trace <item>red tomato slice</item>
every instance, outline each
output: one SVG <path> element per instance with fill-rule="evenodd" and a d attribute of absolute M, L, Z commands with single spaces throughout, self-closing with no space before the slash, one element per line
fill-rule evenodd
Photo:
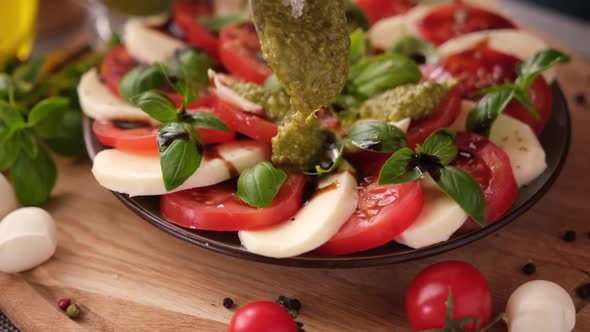
<path fill-rule="evenodd" d="M 100 67 L 101 76 L 105 84 L 115 95 L 119 96 L 119 83 L 124 76 L 131 70 L 137 66 L 138 62 L 133 59 L 124 46 L 119 46 L 110 50 L 105 56 Z"/>
<path fill-rule="evenodd" d="M 535 118 L 522 104 L 517 101 L 512 101 L 508 106 L 504 112 L 509 115 L 518 119 L 529 125 L 537 135 L 541 134 L 546 126 L 550 118 L 553 111 L 553 97 L 551 88 L 541 74 L 533 83 L 530 91 L 533 104 L 539 115 L 540 119 Z"/>
<path fill-rule="evenodd" d="M 200 17 L 213 15 L 213 10 L 211 5 L 206 1 L 177 1 L 174 7 L 174 20 L 184 35 L 189 44 L 205 51 L 214 59 L 219 60 L 219 40 L 215 34 L 202 25 L 198 21 Z"/>
<path fill-rule="evenodd" d="M 306 180 L 305 176 L 292 174 L 286 181 L 271 205 L 265 208 L 255 208 L 248 205 L 235 196 L 236 187 L 234 182 L 230 181 L 212 186 L 163 195 L 161 199 L 161 212 L 169 221 L 183 227 L 202 230 L 223 231 L 257 230 L 279 224 L 288 220 L 294 216 L 301 207 L 304 188 Z"/>
<path fill-rule="evenodd" d="M 359 205 L 357 210 L 353 215 L 340 229 L 336 235 L 316 251 L 323 255 L 333 256 L 350 254 L 375 248 L 392 241 L 413 224 L 422 209 L 424 201 L 421 187 L 418 181 L 408 183 L 400 185 L 389 185 L 381 186 L 375 181 L 362 188 L 359 192 Z"/>
<path fill-rule="evenodd" d="M 382 19 L 406 13 L 416 5 L 416 2 L 412 0 L 355 0 L 356 4 L 360 7 L 367 16 L 371 25 L 374 24 Z"/>
<path fill-rule="evenodd" d="M 482 8 L 472 6 L 465 4 L 455 3 L 437 7 L 416 24 L 421 36 L 435 44 L 440 45 L 454 37 L 477 31 L 496 29 L 511 29 L 516 27 L 512 22 L 496 13 Z"/>
<path fill-rule="evenodd" d="M 381 170 L 386 161 L 391 157 L 392 153 L 382 153 L 363 150 L 345 156 L 345 159 L 353 165 L 354 169 L 356 169 L 360 174 L 363 178 L 370 177 L 378 177 Z"/>
<path fill-rule="evenodd" d="M 268 77 L 272 74 L 272 70 L 267 64 L 262 55 L 259 40 L 255 28 L 253 24 L 242 24 L 240 25 L 231 25 L 224 27 L 220 33 L 220 54 L 221 60 L 224 65 L 233 75 L 244 80 L 259 84 L 263 84 Z"/>
<path fill-rule="evenodd" d="M 426 139 L 434 132 L 439 129 L 447 127 L 453 123 L 460 113 L 461 109 L 461 98 L 459 88 L 453 88 L 441 102 L 437 109 L 426 119 L 419 121 L 412 122 L 412 123 L 408 131 L 408 144 L 413 150 L 417 144 L 423 144 Z"/>
<path fill-rule="evenodd" d="M 240 133 L 258 141 L 267 143 L 271 142 L 272 138 L 277 135 L 278 131 L 277 125 L 260 117 L 244 112 L 232 105 L 218 98 L 217 99 L 215 113 L 219 115 L 226 123 L 230 129 Z"/>
<path fill-rule="evenodd" d="M 518 194 L 518 187 L 512 169 L 508 155 L 499 147 L 483 137 L 472 133 L 461 133 L 457 140 L 457 145 L 460 151 L 459 157 L 455 160 L 453 164 L 470 174 L 479 182 L 481 187 L 484 192 L 486 203 L 486 219 L 489 224 L 495 222 L 511 208 Z M 472 220 L 468 220 L 460 230 L 465 231 L 477 230 L 481 227 Z"/>

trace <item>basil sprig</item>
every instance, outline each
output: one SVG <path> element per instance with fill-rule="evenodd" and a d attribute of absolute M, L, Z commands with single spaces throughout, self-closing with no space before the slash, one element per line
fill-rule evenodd
<path fill-rule="evenodd" d="M 359 28 L 366 31 L 370 28 L 369 20 L 367 16 L 364 12 L 354 1 L 350 0 L 346 0 L 346 16 L 349 28 L 352 30 Z"/>
<path fill-rule="evenodd" d="M 351 64 L 355 64 L 360 60 L 366 55 L 368 50 L 367 39 L 365 34 L 363 30 L 359 28 L 353 31 L 350 35 L 351 42 L 350 53 L 350 60 Z"/>
<path fill-rule="evenodd" d="M 418 179 L 425 173 L 429 174 L 443 191 L 460 206 L 471 217 L 483 227 L 486 223 L 485 218 L 485 197 L 479 184 L 472 176 L 458 168 L 449 165 L 458 155 L 458 149 L 455 143 L 457 134 L 447 129 L 441 129 L 430 135 L 423 146 L 417 146 L 415 152 L 408 148 L 403 148 L 394 153 L 382 168 L 378 181 L 382 185 L 396 183 L 404 183 Z"/>
<path fill-rule="evenodd" d="M 389 123 L 378 121 L 369 120 L 356 123 L 351 129 L 347 138 L 347 142 L 354 146 L 364 150 L 379 152 L 394 152 L 408 145 L 407 144 L 406 135 L 397 127 Z"/>
<path fill-rule="evenodd" d="M 469 114 L 467 120 L 467 130 L 486 136 L 489 136 L 491 128 L 497 118 L 506 108 L 510 102 L 514 99 L 518 100 L 535 118 L 539 119 L 539 115 L 532 101 L 530 90 L 533 83 L 538 76 L 544 71 L 556 65 L 569 62 L 572 59 L 567 55 L 556 50 L 550 49 L 538 52 L 529 59 L 520 64 L 517 71 L 518 76 L 514 83 L 511 83 L 497 86 L 484 90 L 485 95 L 483 97 Z"/>
<path fill-rule="evenodd" d="M 238 180 L 236 196 L 249 205 L 254 207 L 261 208 L 269 206 L 279 192 L 283 184 L 287 180 L 287 175 L 285 171 L 275 168 L 269 161 L 257 163 L 254 167 L 242 171 Z"/>
<path fill-rule="evenodd" d="M 404 36 L 390 49 L 390 53 L 395 53 L 404 55 L 410 58 L 415 59 L 419 57 L 423 58 L 423 61 L 416 61 L 420 63 L 433 64 L 438 62 L 440 58 L 440 55 L 435 45 L 429 42 L 422 39 L 411 36 Z"/>

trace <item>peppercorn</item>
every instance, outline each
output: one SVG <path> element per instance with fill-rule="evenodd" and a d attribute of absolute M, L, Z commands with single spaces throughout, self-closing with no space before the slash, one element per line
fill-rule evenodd
<path fill-rule="evenodd" d="M 570 230 L 569 230 L 565 232 L 562 237 L 562 240 L 566 242 L 573 242 L 576 240 L 577 236 L 577 235 L 576 231 Z"/>
<path fill-rule="evenodd" d="M 67 298 L 63 298 L 57 302 L 57 306 L 63 311 L 66 311 L 68 307 L 69 307 L 71 303 L 71 299 Z"/>
<path fill-rule="evenodd" d="M 289 309 L 293 310 L 300 311 L 302 305 L 300 301 L 298 299 L 294 298 L 288 301 L 288 305 Z"/>
<path fill-rule="evenodd" d="M 522 272 L 527 275 L 531 275 L 535 273 L 536 271 L 536 265 L 533 263 L 530 262 L 526 264 L 522 267 Z"/>
<path fill-rule="evenodd" d="M 66 315 L 71 319 L 76 319 L 80 317 L 81 315 L 81 309 L 78 304 L 73 304 L 69 305 L 66 311 Z"/>
<path fill-rule="evenodd" d="M 286 297 L 282 295 L 280 296 L 279 296 L 276 302 L 277 303 L 282 306 L 286 308 L 288 308 L 288 301 L 287 297 Z"/>
<path fill-rule="evenodd" d="M 579 93 L 575 95 L 574 98 L 575 101 L 578 105 L 583 106 L 586 104 L 586 97 L 583 93 Z"/>
<path fill-rule="evenodd" d="M 579 297 L 584 300 L 590 299 L 590 283 L 587 283 L 581 286 L 576 289 L 576 293 L 578 296 Z"/>
<path fill-rule="evenodd" d="M 228 297 L 223 299 L 223 306 L 227 309 L 231 309 L 234 305 L 234 300 Z"/>
<path fill-rule="evenodd" d="M 288 309 L 288 311 L 290 315 L 293 319 L 297 318 L 299 315 L 299 311 L 291 309 Z"/>
<path fill-rule="evenodd" d="M 304 328 L 304 324 L 302 323 L 297 321 L 296 323 L 298 331 L 299 332 L 306 332 Z"/>

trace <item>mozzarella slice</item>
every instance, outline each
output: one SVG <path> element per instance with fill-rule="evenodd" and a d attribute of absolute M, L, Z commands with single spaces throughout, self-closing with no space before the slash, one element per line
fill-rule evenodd
<path fill-rule="evenodd" d="M 391 122 L 389 123 L 397 127 L 406 134 L 411 124 L 411 118 L 405 118 L 403 119 L 395 122 Z"/>
<path fill-rule="evenodd" d="M 319 190 L 292 220 L 266 230 L 254 231 L 239 231 L 239 237 L 243 246 L 249 251 L 260 255 L 277 258 L 293 257 L 314 250 L 326 242 L 335 235 L 342 225 L 347 221 L 357 208 L 358 200 L 357 183 L 354 175 L 348 170 L 341 170 L 340 172 L 329 176 L 321 180 L 318 186 Z"/>
<path fill-rule="evenodd" d="M 440 54 L 444 57 L 470 49 L 482 43 L 486 43 L 488 47 L 503 53 L 509 54 L 523 60 L 528 59 L 538 52 L 547 49 L 548 45 L 541 39 L 527 32 L 521 30 L 507 29 L 498 30 L 480 31 L 467 34 L 454 38 L 441 45 L 439 49 Z M 551 69 L 543 73 L 546 80 L 550 83 L 555 80 L 555 70 Z"/>
<path fill-rule="evenodd" d="M 159 156 L 153 156 L 127 153 L 114 149 L 100 151 L 95 158 L 92 171 L 99 184 L 110 190 L 135 196 L 141 196 L 162 195 L 168 193 L 164 185 Z M 270 149 L 268 145 L 250 141 L 237 141 L 216 146 L 218 158 L 204 158 L 196 172 L 179 187 L 172 192 L 213 185 L 228 180 L 244 169 L 251 167 L 262 161 L 270 160 Z"/>
<path fill-rule="evenodd" d="M 438 186 L 429 175 L 425 175 L 421 181 L 424 197 L 424 205 L 421 213 L 413 225 L 401 234 L 395 241 L 409 247 L 417 249 L 446 241 L 461 227 L 468 217 L 467 213 L 453 200 L 440 190 Z"/>
<path fill-rule="evenodd" d="M 134 18 L 128 20 L 124 28 L 123 36 L 125 45 L 131 56 L 137 60 L 144 63 L 167 62 L 173 60 L 176 51 L 188 47 L 185 43 L 175 38 L 153 28 L 149 21 Z"/>
<path fill-rule="evenodd" d="M 18 208 L 18 204 L 16 196 L 14 191 L 11 185 L 4 176 L 0 172 L 0 219 L 4 217 L 8 214 L 14 210 Z"/>
<path fill-rule="evenodd" d="M 45 211 L 39 208 L 31 207 L 19 209 L 11 213 L 0 222 L 0 272 L 11 273 L 16 273 L 28 270 L 39 265 L 52 257 L 56 250 L 57 246 L 57 234 L 55 222 L 51 216 Z"/>
<path fill-rule="evenodd" d="M 215 16 L 219 17 L 242 12 L 244 11 L 244 0 L 214 0 L 214 6 Z"/>
<path fill-rule="evenodd" d="M 229 86 L 230 82 L 235 79 L 227 75 L 215 73 L 211 68 L 208 72 L 209 79 L 213 84 L 215 93 L 219 98 L 239 108 L 244 111 L 252 113 L 261 115 L 265 114 L 262 106 L 258 104 L 252 102 L 246 99 L 239 95 L 233 90 Z"/>

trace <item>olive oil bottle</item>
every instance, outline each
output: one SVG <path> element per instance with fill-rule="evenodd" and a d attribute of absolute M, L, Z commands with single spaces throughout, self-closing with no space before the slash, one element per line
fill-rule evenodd
<path fill-rule="evenodd" d="M 0 0 L 0 68 L 7 59 L 14 57 L 24 60 L 29 56 L 33 44 L 35 33 L 35 26 L 38 4 L 38 0 Z"/>

